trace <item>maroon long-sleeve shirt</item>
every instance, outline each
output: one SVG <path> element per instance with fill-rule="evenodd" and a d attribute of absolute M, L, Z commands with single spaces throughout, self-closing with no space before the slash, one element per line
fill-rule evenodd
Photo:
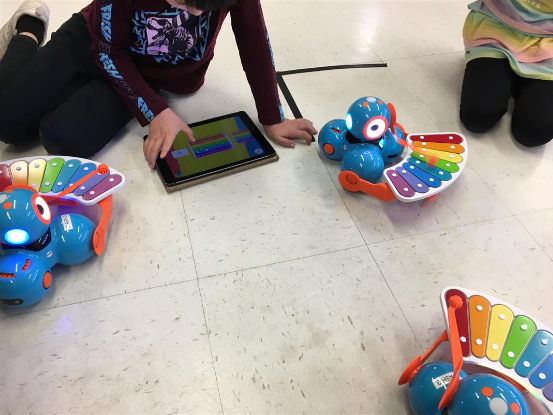
<path fill-rule="evenodd" d="M 197 17 L 171 6 L 164 0 L 95 0 L 81 11 L 87 21 L 92 40 L 92 50 L 98 65 L 102 68 L 121 98 L 143 126 L 169 106 L 150 86 L 178 94 L 189 94 L 198 90 L 203 84 L 208 66 L 213 57 L 216 40 L 226 16 L 230 12 L 232 25 L 243 66 L 256 103 L 260 123 L 264 125 L 276 124 L 283 120 L 282 110 L 279 99 L 272 51 L 259 0 L 238 0 L 231 7 L 204 13 Z"/>

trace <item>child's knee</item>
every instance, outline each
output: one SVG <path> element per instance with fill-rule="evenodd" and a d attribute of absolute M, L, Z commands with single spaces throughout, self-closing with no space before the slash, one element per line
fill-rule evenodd
<path fill-rule="evenodd" d="M 460 114 L 461 121 L 468 130 L 474 133 L 484 133 L 492 129 L 497 124 L 504 114 L 506 110 L 476 105 L 469 106 L 461 105 Z"/>
<path fill-rule="evenodd" d="M 29 123 L 22 120 L 18 117 L 12 117 L 5 114 L 0 115 L 0 141 L 12 145 L 21 145 L 26 144 L 38 137 L 37 133 L 30 128 Z"/>
<path fill-rule="evenodd" d="M 51 119 L 51 117 L 46 117 L 41 120 L 39 130 L 39 134 L 42 144 L 49 154 L 73 156 L 80 156 L 74 153 L 73 146 L 65 128 Z M 77 137 L 73 137 L 73 141 L 77 139 Z"/>
<path fill-rule="evenodd" d="M 511 129 L 515 140 L 521 144 L 528 147 L 534 147 L 543 145 L 549 142 L 553 139 L 553 120 L 545 117 L 523 117 L 519 118 L 513 118 Z"/>

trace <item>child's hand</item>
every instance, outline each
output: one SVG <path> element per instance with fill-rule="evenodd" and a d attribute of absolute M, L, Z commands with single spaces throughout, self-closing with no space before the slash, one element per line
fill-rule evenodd
<path fill-rule="evenodd" d="M 274 142 L 285 147 L 294 148 L 295 144 L 292 140 L 300 139 L 305 141 L 307 145 L 310 145 L 312 141 L 312 136 L 318 134 L 317 130 L 313 127 L 313 123 L 306 119 L 301 119 L 289 120 L 288 119 L 278 124 L 264 126 L 265 131 L 270 139 Z"/>
<path fill-rule="evenodd" d="M 172 145 L 174 140 L 179 132 L 182 131 L 186 134 L 190 142 L 195 141 L 192 131 L 185 122 L 180 119 L 169 107 L 155 117 L 150 124 L 148 138 L 145 140 L 143 148 L 144 154 L 150 168 L 154 169 L 158 154 L 162 159 L 165 158 Z"/>

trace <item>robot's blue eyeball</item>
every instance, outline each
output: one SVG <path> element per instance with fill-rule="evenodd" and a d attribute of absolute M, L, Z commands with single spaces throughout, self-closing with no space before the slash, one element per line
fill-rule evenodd
<path fill-rule="evenodd" d="M 346 124 L 347 128 L 351 130 L 351 129 L 353 125 L 353 120 L 351 114 L 348 113 L 346 116 Z"/>
<path fill-rule="evenodd" d="M 13 245 L 20 245 L 26 243 L 29 239 L 29 233 L 21 229 L 10 229 L 12 230 L 8 230 L 5 234 L 5 240 L 9 243 Z"/>

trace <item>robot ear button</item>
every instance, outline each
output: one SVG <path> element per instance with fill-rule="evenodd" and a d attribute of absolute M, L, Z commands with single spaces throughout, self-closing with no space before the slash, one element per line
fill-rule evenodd
<path fill-rule="evenodd" d="M 489 387 L 483 387 L 481 390 L 482 395 L 486 397 L 491 397 L 493 394 L 493 390 Z"/>
<path fill-rule="evenodd" d="M 520 406 L 515 402 L 514 402 L 510 404 L 510 408 L 512 412 L 516 415 L 520 414 Z"/>
<path fill-rule="evenodd" d="M 43 285 L 44 289 L 48 289 L 50 286 L 52 281 L 52 277 L 50 272 L 46 272 L 43 277 Z"/>
<path fill-rule="evenodd" d="M 325 144 L 324 144 L 323 148 L 326 154 L 332 155 L 334 152 L 335 151 L 333 146 L 331 144 L 327 143 Z"/>

